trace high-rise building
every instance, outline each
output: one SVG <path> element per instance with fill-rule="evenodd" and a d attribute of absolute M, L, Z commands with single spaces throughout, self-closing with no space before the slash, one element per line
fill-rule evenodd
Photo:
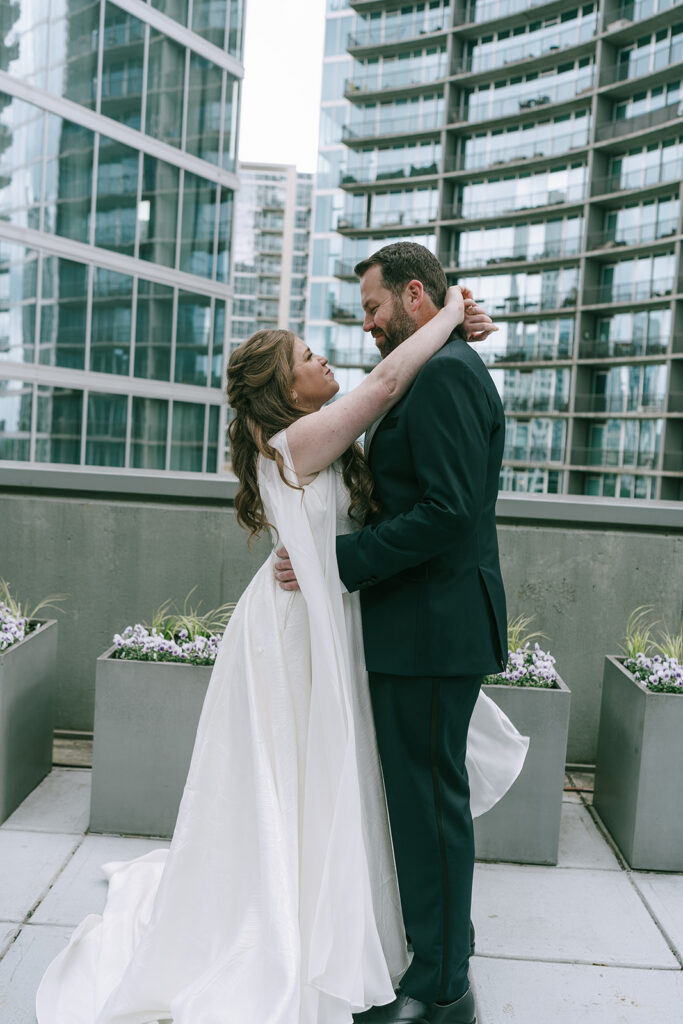
<path fill-rule="evenodd" d="M 313 174 L 298 173 L 293 165 L 260 164 L 239 162 L 240 187 L 236 197 L 235 216 L 233 278 L 233 303 L 230 338 L 233 348 L 257 330 L 267 328 L 286 328 L 301 336 L 304 330 L 313 180 Z"/>
<path fill-rule="evenodd" d="M 352 270 L 355 261 L 392 239 L 412 239 L 428 246 L 444 264 L 450 282 L 468 285 L 501 329 L 478 348 L 498 385 L 506 409 L 507 437 L 501 489 L 683 500 L 683 266 L 681 258 L 681 179 L 683 175 L 683 8 L 673 0 L 600 0 L 582 5 L 518 0 L 424 0 L 406 5 L 395 0 L 328 0 L 321 114 L 320 173 L 315 199 L 308 337 L 346 369 L 347 386 L 376 359 L 371 341 L 361 339 L 358 293 Z"/>
<path fill-rule="evenodd" d="M 232 221 L 245 0 L 14 0 L 0 4 L 0 461 L 216 472 L 222 464 L 224 421 L 223 375 L 228 344 L 228 308 Z"/>

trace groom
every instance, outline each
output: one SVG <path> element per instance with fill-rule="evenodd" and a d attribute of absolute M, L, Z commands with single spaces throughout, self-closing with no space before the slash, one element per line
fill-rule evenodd
<path fill-rule="evenodd" d="M 404 921 L 415 954 L 393 1002 L 356 1015 L 357 1024 L 475 1024 L 475 1005 L 468 981 L 470 907 L 475 853 L 465 758 L 468 727 L 483 675 L 501 671 L 507 661 L 505 596 L 499 566 L 495 510 L 505 431 L 503 408 L 493 381 L 479 356 L 456 334 L 426 363 L 408 393 L 366 433 L 365 448 L 381 509 L 361 531 L 337 537 L 337 559 L 341 580 L 349 591 L 361 591 L 364 644 L 378 745 L 383 769 Z M 415 243 L 397 241 L 357 265 L 365 323 L 383 357 L 434 316 L 444 303 L 447 284 L 443 268 L 429 250 Z M 491 319 L 475 308 L 466 324 L 472 338 L 484 338 L 491 328 Z"/>

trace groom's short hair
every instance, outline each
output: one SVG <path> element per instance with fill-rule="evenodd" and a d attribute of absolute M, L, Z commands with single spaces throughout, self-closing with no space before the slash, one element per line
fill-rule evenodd
<path fill-rule="evenodd" d="M 354 272 L 359 279 L 374 265 L 380 266 L 384 286 L 399 298 L 406 284 L 413 279 L 420 280 L 427 294 L 437 308 L 443 307 L 448 286 L 444 271 L 438 259 L 425 247 L 417 243 L 402 241 L 386 245 L 354 267 Z"/>

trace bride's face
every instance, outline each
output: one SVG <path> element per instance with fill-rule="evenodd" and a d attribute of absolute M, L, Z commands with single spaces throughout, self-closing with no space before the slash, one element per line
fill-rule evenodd
<path fill-rule="evenodd" d="M 297 406 L 309 412 L 317 411 L 338 392 L 339 386 L 325 356 L 314 354 L 301 338 L 296 337 L 294 341 L 293 355 L 292 396 Z"/>

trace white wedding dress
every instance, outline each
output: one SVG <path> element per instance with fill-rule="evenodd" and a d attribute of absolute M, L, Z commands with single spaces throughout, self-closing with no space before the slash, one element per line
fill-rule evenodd
<path fill-rule="evenodd" d="M 202 712 L 189 773 L 171 846 L 128 862 L 103 865 L 110 884 L 104 913 L 86 917 L 43 976 L 35 1001 L 39 1024 L 143 1024 L 171 1020 L 176 1024 L 351 1024 L 351 1012 L 390 1001 L 408 960 L 364 664 L 358 594 L 342 594 L 335 558 L 335 534 L 354 528 L 347 516 L 348 496 L 338 471 L 330 466 L 302 490 L 284 485 L 273 462 L 261 459 L 258 481 L 269 521 L 288 550 L 302 590 L 288 593 L 277 586 L 270 557 L 256 574 L 237 605 L 222 642 Z M 509 788 L 521 769 L 528 742 L 483 694 L 477 702 L 469 735 L 468 760 L 474 814 L 484 813 Z M 273 438 L 294 480 L 285 432 Z"/>

